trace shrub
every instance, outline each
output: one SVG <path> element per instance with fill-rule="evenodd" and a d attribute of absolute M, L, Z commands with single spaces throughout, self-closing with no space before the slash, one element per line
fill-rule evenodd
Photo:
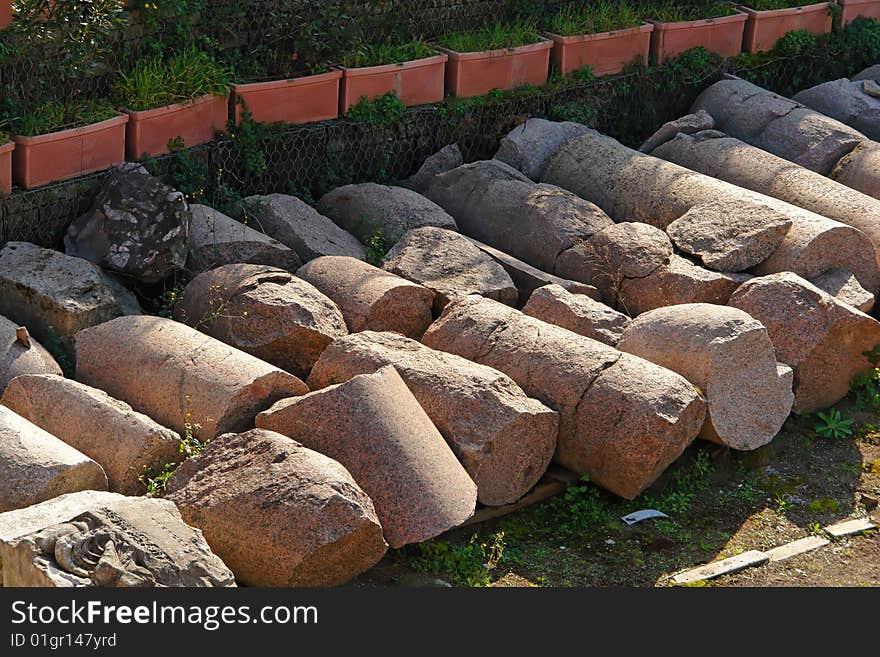
<path fill-rule="evenodd" d="M 206 53 L 192 47 L 166 58 L 152 57 L 140 60 L 127 72 L 122 73 L 114 87 L 113 97 L 119 104 L 127 109 L 138 111 L 151 109 L 198 98 L 207 94 L 224 95 L 232 78 L 231 70 Z"/>

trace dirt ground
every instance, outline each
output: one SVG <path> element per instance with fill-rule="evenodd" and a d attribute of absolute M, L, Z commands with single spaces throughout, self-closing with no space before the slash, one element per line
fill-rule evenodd
<path fill-rule="evenodd" d="M 453 531 L 433 541 L 390 552 L 380 565 L 359 580 L 360 585 L 546 586 L 561 587 L 598 586 L 667 586 L 670 575 L 678 571 L 753 549 L 768 549 L 820 531 L 822 527 L 841 520 L 869 515 L 880 521 L 876 502 L 880 495 L 880 427 L 880 416 L 876 410 L 859 410 L 850 397 L 837 406 L 842 418 L 850 419 L 851 436 L 826 437 L 815 433 L 822 420 L 816 416 L 791 417 L 771 444 L 752 453 L 739 453 L 698 440 L 648 492 L 628 503 L 586 482 L 578 482 L 556 497 L 504 517 Z M 880 586 L 880 534 L 875 530 L 837 541 L 814 552 L 777 563 L 763 565 L 701 584 L 708 586 Z M 668 513 L 669 520 L 648 520 L 629 527 L 620 519 L 623 515 L 647 507 Z"/>

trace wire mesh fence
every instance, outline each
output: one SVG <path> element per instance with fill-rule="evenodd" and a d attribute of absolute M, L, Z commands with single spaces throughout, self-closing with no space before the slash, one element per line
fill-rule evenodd
<path fill-rule="evenodd" d="M 543 89 L 527 89 L 459 102 L 454 99 L 437 105 L 409 108 L 389 122 L 340 119 L 304 125 L 268 126 L 248 123 L 230 127 L 229 137 L 145 162 L 146 167 L 186 193 L 189 199 L 233 214 L 242 198 L 253 194 L 290 193 L 312 202 L 334 187 L 361 181 L 394 182 L 413 174 L 427 157 L 446 145 L 457 143 L 467 162 L 493 156 L 502 137 L 522 121 L 533 116 L 582 122 L 635 147 L 661 124 L 686 112 L 699 92 L 728 72 L 734 72 L 785 95 L 821 81 L 849 75 L 876 61 L 880 48 L 880 30 L 875 26 L 852 37 L 801 52 L 779 52 L 738 63 L 700 53 L 691 58 L 612 77 L 582 81 L 557 79 Z M 381 39 L 388 36 L 433 38 L 449 31 L 546 10 L 565 2 L 518 0 L 397 0 L 308 2 L 304 0 L 264 0 L 249 3 L 209 2 L 202 0 L 162 0 L 142 9 L 138 2 L 121 30 L 111 30 L 107 47 L 54 77 L 39 72 L 54 56 L 51 48 L 38 55 L 0 41 L 0 105 L 7 111 L 20 110 L 29 103 L 45 102 L 46 94 L 101 96 L 126 62 L 145 53 L 197 43 L 226 58 L 242 72 L 250 60 L 249 76 L 278 75 L 290 53 L 324 43 L 308 58 L 332 57 L 346 46 L 345 40 Z M 35 190 L 15 193 L 0 202 L 0 242 L 24 240 L 57 247 L 67 223 L 87 209 L 105 172 Z M 88 5 L 110 4 L 114 0 L 92 0 Z"/>

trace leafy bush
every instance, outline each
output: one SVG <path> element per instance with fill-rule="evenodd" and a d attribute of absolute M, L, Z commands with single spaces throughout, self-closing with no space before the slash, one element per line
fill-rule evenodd
<path fill-rule="evenodd" d="M 349 108 L 347 115 L 349 119 L 367 122 L 374 125 L 389 126 L 398 122 L 406 111 L 406 105 L 392 92 L 388 92 L 369 102 L 366 97 L 362 97 L 358 103 Z"/>

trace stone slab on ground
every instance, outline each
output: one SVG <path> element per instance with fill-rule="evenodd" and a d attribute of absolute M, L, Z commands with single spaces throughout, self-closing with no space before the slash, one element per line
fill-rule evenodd
<path fill-rule="evenodd" d="M 840 522 L 824 527 L 824 531 L 833 537 L 840 538 L 877 528 L 877 526 L 868 518 L 858 518 L 860 519 L 849 520 Z"/>
<path fill-rule="evenodd" d="M 758 550 L 752 550 L 741 554 L 695 568 L 675 575 L 670 581 L 676 585 L 684 585 L 715 578 L 720 576 L 765 563 L 769 559 L 766 553 Z"/>
<path fill-rule="evenodd" d="M 831 543 L 827 538 L 820 536 L 809 536 L 766 551 L 765 553 L 768 557 L 770 562 L 779 562 L 811 551 L 822 547 Z"/>

